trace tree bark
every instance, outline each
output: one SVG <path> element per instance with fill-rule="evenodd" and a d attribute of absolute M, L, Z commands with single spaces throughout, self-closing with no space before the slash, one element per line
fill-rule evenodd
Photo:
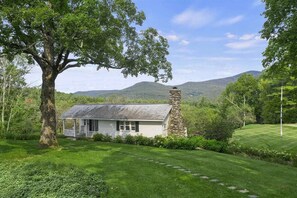
<path fill-rule="evenodd" d="M 39 143 L 41 147 L 54 147 L 58 145 L 58 142 L 56 136 L 56 119 L 55 98 L 55 80 L 57 75 L 50 66 L 45 66 L 42 70 L 42 78 L 41 99 L 41 106 L 40 104 L 41 116 L 42 124 L 41 135 Z"/>

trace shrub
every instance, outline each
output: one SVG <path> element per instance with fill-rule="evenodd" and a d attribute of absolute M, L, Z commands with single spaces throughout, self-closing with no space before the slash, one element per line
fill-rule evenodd
<path fill-rule="evenodd" d="M 163 147 L 165 148 L 172 149 L 181 149 L 192 150 L 196 148 L 196 143 L 195 141 L 191 141 L 191 139 L 187 138 L 178 137 L 172 136 L 170 136 L 166 138 L 165 139 Z"/>
<path fill-rule="evenodd" d="M 103 135 L 102 141 L 105 142 L 112 142 L 112 136 L 111 136 L 107 134 Z"/>
<path fill-rule="evenodd" d="M 32 163 L 27 163 L 20 165 L 0 164 L 1 175 L 0 176 L 0 197 L 14 198 L 29 197 L 98 197 L 107 196 L 108 189 L 107 186 L 98 173 L 89 174 L 73 166 L 58 165 L 53 163 L 45 162 L 34 162 Z"/>
<path fill-rule="evenodd" d="M 158 135 L 154 137 L 153 142 L 153 146 L 158 147 L 164 147 L 165 142 L 166 138 L 159 135 Z"/>
<path fill-rule="evenodd" d="M 218 117 L 215 119 L 214 119 L 212 123 L 208 126 L 203 135 L 206 139 L 214 139 L 220 141 L 226 141 L 230 138 L 231 138 L 235 128 L 232 122 L 228 120 Z"/>
<path fill-rule="evenodd" d="M 136 135 L 138 136 L 134 136 L 135 142 L 135 144 L 140 145 L 149 146 L 153 146 L 153 140 L 151 138 L 145 137 L 141 135 Z"/>
<path fill-rule="evenodd" d="M 229 143 L 225 142 L 214 140 L 204 140 L 202 144 L 204 145 L 202 147 L 207 150 L 210 150 L 218 152 L 225 152 L 226 150 L 226 148 L 228 144 Z"/>
<path fill-rule="evenodd" d="M 38 133 L 32 133 L 34 132 L 27 133 L 17 132 L 9 131 L 11 132 L 2 133 L 0 138 L 2 138 L 14 140 L 38 140 L 40 136 L 40 134 Z"/>
<path fill-rule="evenodd" d="M 123 143 L 124 141 L 122 137 L 123 136 L 118 136 L 120 135 L 116 136 L 113 140 L 114 143 Z"/>
<path fill-rule="evenodd" d="M 103 141 L 104 137 L 104 135 L 100 133 L 97 133 L 93 135 L 93 140 L 96 141 Z"/>
<path fill-rule="evenodd" d="M 124 138 L 124 142 L 127 144 L 135 144 L 135 140 L 134 136 L 130 135 L 128 135 Z"/>
<path fill-rule="evenodd" d="M 258 158 L 263 160 L 275 162 L 279 163 L 288 164 L 288 163 L 294 165 L 295 156 L 294 155 L 289 153 L 266 149 L 262 149 L 250 147 L 245 147 L 233 143 L 233 144 L 228 145 L 226 152 L 233 154 L 245 154 L 249 156 Z"/>

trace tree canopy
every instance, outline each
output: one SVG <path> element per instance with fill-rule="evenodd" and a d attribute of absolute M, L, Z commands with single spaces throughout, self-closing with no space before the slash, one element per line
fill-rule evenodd
<path fill-rule="evenodd" d="M 270 73 L 274 76 L 278 76 L 285 77 L 289 74 L 297 76 L 297 14 L 297 1 L 293 0 L 264 0 L 266 7 L 265 11 L 263 14 L 266 19 L 262 31 L 262 38 L 268 39 L 268 45 L 263 55 L 264 55 L 263 66 L 268 69 Z"/>
<path fill-rule="evenodd" d="M 166 59 L 168 44 L 165 38 L 159 36 L 157 31 L 152 28 L 145 30 L 138 30 L 135 26 L 141 26 L 145 18 L 144 13 L 137 10 L 134 4 L 129 0 L 51 0 L 47 1 L 39 0 L 1 0 L 1 6 L 0 15 L 1 19 L 0 30 L 0 45 L 3 47 L 2 52 L 12 56 L 19 53 L 26 53 L 32 58 L 43 68 L 50 64 L 59 74 L 70 67 L 79 67 L 88 64 L 95 64 L 97 69 L 106 68 L 122 69 L 122 73 L 126 76 L 130 74 L 136 76 L 140 73 L 154 76 L 156 80 L 160 78 L 165 81 L 172 77 L 170 64 Z M 160 75 L 157 74 L 160 68 L 165 72 Z"/>
<path fill-rule="evenodd" d="M 12 59 L 16 54 L 25 54 L 28 60 L 36 62 L 42 70 L 41 106 L 40 106 L 42 121 L 42 132 L 40 144 L 47 146 L 56 145 L 57 141 L 55 137 L 56 125 L 55 98 L 55 80 L 59 74 L 70 68 L 79 67 L 89 64 L 95 65 L 98 70 L 102 68 L 111 69 L 120 69 L 125 77 L 129 75 L 136 76 L 139 74 L 144 74 L 152 76 L 157 80 L 167 81 L 172 78 L 171 65 L 167 60 L 168 50 L 168 43 L 166 39 L 158 34 L 157 30 L 150 28 L 143 30 L 140 27 L 145 19 L 144 13 L 137 10 L 135 4 L 130 0 L 18 0 L 0 0 L 0 51 Z"/>

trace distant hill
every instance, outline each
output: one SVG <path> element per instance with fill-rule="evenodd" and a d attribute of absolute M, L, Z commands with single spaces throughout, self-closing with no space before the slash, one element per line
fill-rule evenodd
<path fill-rule="evenodd" d="M 120 90 L 102 90 L 82 91 L 76 92 L 73 94 L 80 95 L 96 97 L 108 97 L 114 95 L 122 96 L 123 97 L 133 99 L 154 99 L 167 100 L 169 96 L 169 91 L 173 86 L 164 85 L 159 83 L 151 82 L 140 82 L 130 87 Z M 251 74 L 256 77 L 257 77 L 262 73 L 258 71 L 249 71 L 237 75 L 225 78 L 211 80 L 199 82 L 188 82 L 180 85 L 176 85 L 182 92 L 183 98 L 188 100 L 191 99 L 197 99 L 201 97 L 206 97 L 210 99 L 214 99 L 218 97 L 224 90 L 227 84 L 234 82 L 243 74 Z"/>

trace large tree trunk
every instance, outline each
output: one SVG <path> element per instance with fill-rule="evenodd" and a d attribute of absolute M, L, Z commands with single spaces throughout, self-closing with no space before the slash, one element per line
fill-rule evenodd
<path fill-rule="evenodd" d="M 41 147 L 48 147 L 57 146 L 58 142 L 56 136 L 56 120 L 55 99 L 55 83 L 56 75 L 54 71 L 49 67 L 45 67 L 43 70 L 42 78 L 41 99 L 41 103 L 40 107 L 41 113 L 42 125 L 40 141 L 39 142 Z"/>

